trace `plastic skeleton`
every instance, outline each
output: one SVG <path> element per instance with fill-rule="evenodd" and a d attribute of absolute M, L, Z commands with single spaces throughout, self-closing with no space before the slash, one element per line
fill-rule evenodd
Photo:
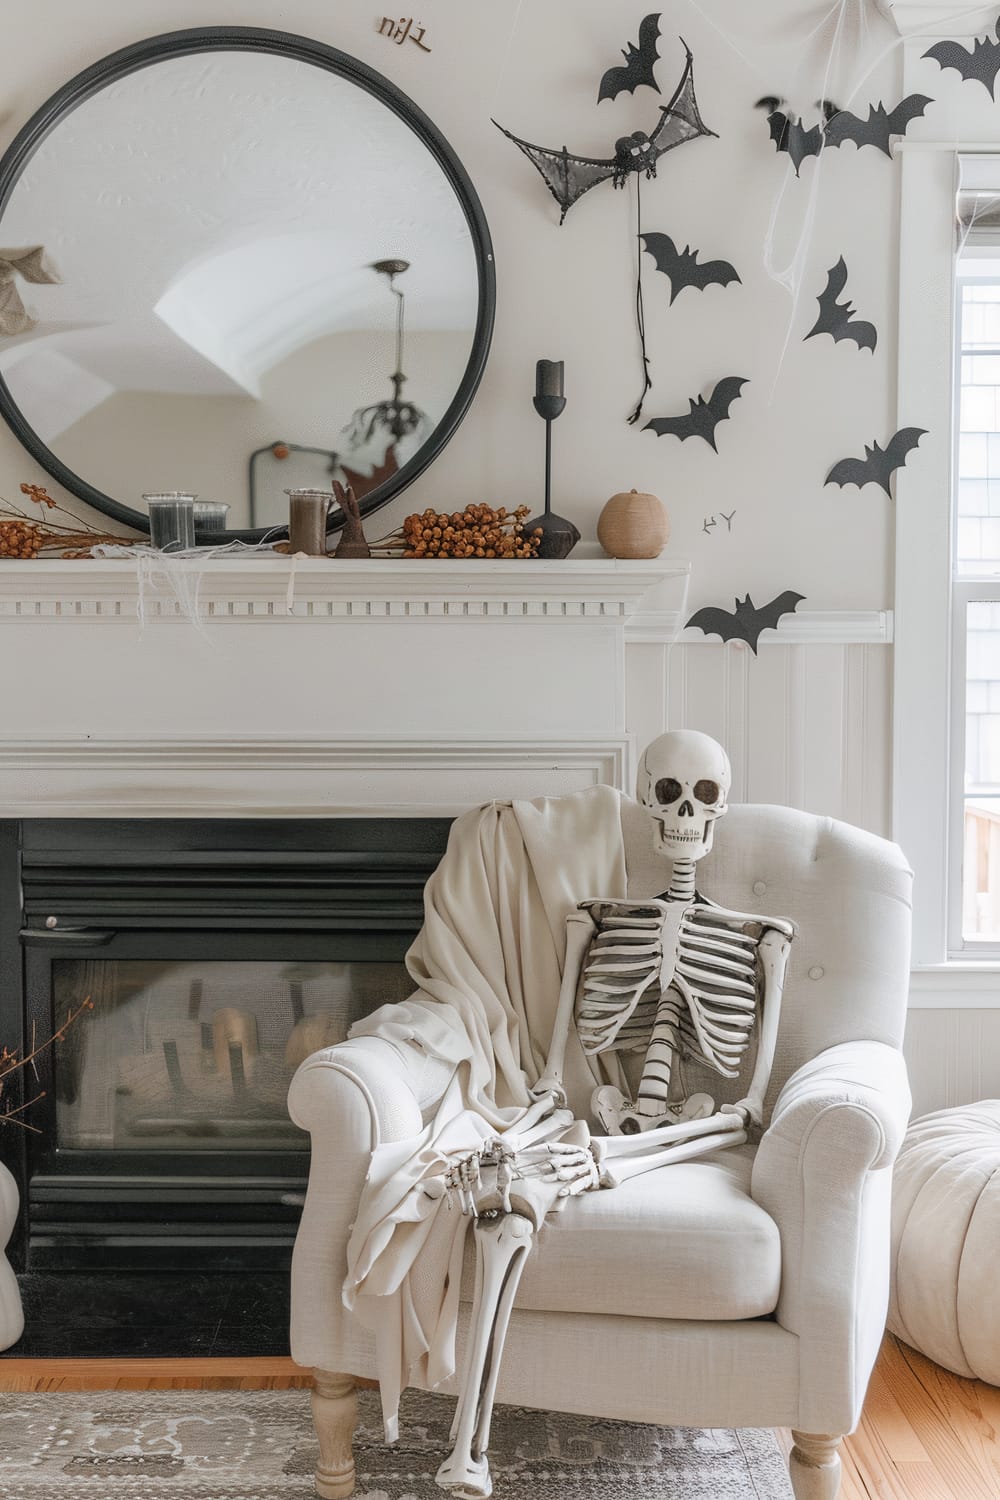
<path fill-rule="evenodd" d="M 567 919 L 567 956 L 545 1072 L 532 1091 L 535 1101 L 516 1128 L 451 1166 L 438 1188 L 475 1219 L 476 1291 L 462 1386 L 451 1436 L 454 1448 L 437 1473 L 438 1484 L 460 1496 L 484 1498 L 492 1489 L 486 1452 L 499 1364 L 513 1302 L 534 1233 L 560 1200 L 597 1187 L 613 1187 L 642 1173 L 747 1140 L 750 1126 L 759 1126 L 775 1048 L 784 975 L 793 929 L 787 920 L 722 909 L 696 891 L 694 866 L 712 847 L 715 821 L 725 813 L 732 774 L 723 748 L 704 734 L 678 731 L 654 740 L 642 757 L 637 794 L 653 821 L 654 846 L 673 863 L 669 889 L 658 899 L 585 901 Z M 565 1108 L 562 1074 L 569 1029 L 574 1023 L 585 1054 L 644 1053 L 642 1073 L 633 1101 L 609 1084 L 594 1089 L 591 1112 L 607 1135 L 595 1136 Z M 695 1058 L 726 1078 L 738 1077 L 760 1012 L 754 1071 L 744 1099 L 717 1109 L 707 1093 L 677 1099 L 676 1059 Z"/>

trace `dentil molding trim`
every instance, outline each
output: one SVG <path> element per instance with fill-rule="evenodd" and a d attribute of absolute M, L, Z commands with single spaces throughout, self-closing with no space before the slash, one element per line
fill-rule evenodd
<path fill-rule="evenodd" d="M 681 590 L 692 569 L 688 562 L 591 559 L 529 562 L 376 560 L 336 561 L 271 557 L 160 567 L 158 560 L 141 581 L 135 562 L 127 560 L 0 561 L 0 625 L 5 620 L 55 622 L 98 621 L 136 626 L 140 611 L 146 626 L 159 622 L 189 625 L 194 604 L 200 619 L 216 622 L 327 623 L 338 619 L 403 620 L 617 620 L 629 644 L 720 644 L 697 630 L 683 632 L 682 610 L 674 607 L 643 608 L 653 591 L 672 584 Z M 784 616 L 777 629 L 763 634 L 761 644 L 889 644 L 892 639 L 892 611 L 802 611 Z"/>
<path fill-rule="evenodd" d="M 432 560 L 327 560 L 268 556 L 255 558 L 172 562 L 168 559 L 51 561 L 0 562 L 0 618 L 135 620 L 140 608 L 144 618 L 188 622 L 194 607 L 202 619 L 315 620 L 359 616 L 375 618 L 454 617 L 629 617 L 652 590 L 672 580 L 684 580 L 691 570 L 688 562 L 637 562 L 606 559 L 516 562 Z"/>

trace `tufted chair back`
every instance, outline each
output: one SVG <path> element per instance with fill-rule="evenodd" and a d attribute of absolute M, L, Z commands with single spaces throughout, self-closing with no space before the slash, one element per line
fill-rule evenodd
<path fill-rule="evenodd" d="M 768 1096 L 768 1112 L 785 1081 L 797 1068 L 831 1045 L 863 1039 L 901 1046 L 907 1003 L 912 872 L 896 844 L 836 820 L 776 805 L 734 804 L 716 825 L 713 850 L 698 866 L 698 889 L 707 899 L 734 910 L 789 918 L 797 925 L 782 1000 L 780 1032 Z M 663 888 L 663 862 L 653 854 L 647 814 L 627 798 L 622 807 L 631 896 L 645 896 Z M 736 1100 L 744 1090 L 753 1059 L 739 1080 L 728 1081 L 696 1065 L 684 1064 L 684 1093 L 703 1087 L 720 1102 Z"/>

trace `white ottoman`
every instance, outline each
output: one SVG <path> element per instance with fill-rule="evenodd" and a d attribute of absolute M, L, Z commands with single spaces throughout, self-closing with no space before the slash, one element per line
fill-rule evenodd
<path fill-rule="evenodd" d="M 925 1116 L 911 1124 L 895 1166 L 892 1223 L 892 1283 L 888 1321 L 889 1330 L 937 1363 L 961 1375 L 1000 1385 L 1000 1100 L 990 1100 Z"/>

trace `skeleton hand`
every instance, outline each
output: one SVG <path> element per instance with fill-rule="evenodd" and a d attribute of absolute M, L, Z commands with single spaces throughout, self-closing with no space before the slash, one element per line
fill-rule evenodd
<path fill-rule="evenodd" d="M 457 1197 L 459 1207 L 462 1213 L 478 1218 L 474 1193 L 481 1183 L 481 1152 L 477 1151 L 453 1163 L 445 1172 L 443 1178 L 443 1191 L 450 1209 Z M 437 1192 L 432 1196 L 440 1196 Z"/>
<path fill-rule="evenodd" d="M 529 1091 L 533 1100 L 539 1100 L 547 1096 L 552 1098 L 554 1107 L 566 1108 L 568 1102 L 566 1094 L 560 1083 L 553 1077 L 543 1076 L 533 1085 Z"/>
<path fill-rule="evenodd" d="M 590 1147 L 555 1142 L 542 1144 L 519 1151 L 514 1158 L 514 1172 L 517 1177 L 559 1181 L 563 1184 L 558 1193 L 559 1198 L 570 1197 L 599 1187 L 599 1168 Z"/>

